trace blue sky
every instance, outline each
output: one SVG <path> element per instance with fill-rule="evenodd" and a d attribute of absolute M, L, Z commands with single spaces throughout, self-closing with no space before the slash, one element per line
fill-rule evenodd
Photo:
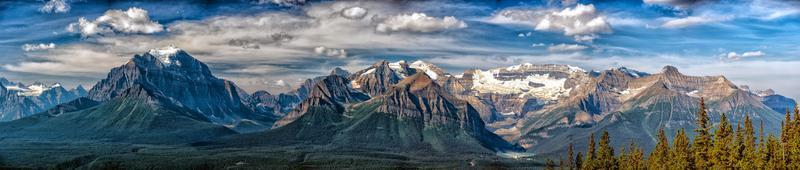
<path fill-rule="evenodd" d="M 122 2 L 63 0 L 42 1 L 0 1 L 0 76 L 23 82 L 38 81 L 90 86 L 105 76 L 110 68 L 122 65 L 134 54 L 174 44 L 210 65 L 216 75 L 232 80 L 249 91 L 264 89 L 274 92 L 286 91 L 302 79 L 326 74 L 336 66 L 355 71 L 379 60 L 424 60 L 439 65 L 455 75 L 467 69 L 499 67 L 524 63 L 549 63 L 574 65 L 589 70 L 601 70 L 623 66 L 649 72 L 658 72 L 664 65 L 674 65 L 687 75 L 723 75 L 740 85 L 748 85 L 755 89 L 773 88 L 779 93 L 800 99 L 800 73 L 796 68 L 800 63 L 800 2 L 788 0 L 671 0 L 581 1 L 569 0 L 509 1 L 321 1 L 287 0 L 234 1 L 222 3 L 210 3 L 202 1 L 138 2 Z"/>

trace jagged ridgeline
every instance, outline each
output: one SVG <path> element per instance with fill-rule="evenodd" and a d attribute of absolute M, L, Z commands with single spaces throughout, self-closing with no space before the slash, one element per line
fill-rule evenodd
<path fill-rule="evenodd" d="M 522 149 L 511 144 L 485 129 L 484 124 L 475 110 L 469 103 L 455 98 L 437 84 L 426 73 L 415 73 L 388 87 L 383 94 L 368 100 L 367 95 L 348 86 L 348 80 L 338 75 L 331 75 L 324 78 L 315 85 L 308 98 L 286 117 L 277 123 L 275 129 L 261 133 L 233 136 L 218 143 L 220 145 L 237 146 L 302 144 L 325 145 L 335 148 L 400 151 L 405 152 L 477 153 L 493 153 L 497 151 L 521 151 Z"/>
<path fill-rule="evenodd" d="M 273 158 L 275 153 L 300 154 L 297 159 L 313 162 L 365 159 L 363 155 L 378 154 L 381 160 L 410 165 L 435 156 L 439 160 L 482 160 L 517 161 L 497 156 L 530 155 L 545 157 L 566 153 L 571 142 L 574 150 L 586 150 L 590 136 L 607 131 L 613 138 L 602 145 L 619 149 L 634 140 L 643 151 L 654 150 L 662 136 L 670 141 L 680 128 L 690 132 L 696 129 L 695 121 L 700 99 L 705 98 L 710 124 L 722 123 L 724 113 L 729 123 L 763 122 L 765 134 L 778 134 L 785 115 L 778 111 L 793 107 L 794 101 L 769 90 L 759 91 L 736 85 L 723 76 L 691 76 L 680 73 L 677 68 L 668 66 L 658 73 L 647 73 L 623 67 L 600 71 L 587 71 L 574 66 L 550 64 L 526 64 L 483 70 L 468 70 L 460 74 L 450 74 L 433 64 L 421 61 L 378 62 L 366 68 L 352 73 L 337 67 L 327 75 L 308 79 L 291 91 L 277 94 L 259 90 L 250 95 L 230 81 L 214 76 L 208 66 L 182 50 L 174 47 L 165 47 L 136 55 L 125 64 L 113 69 L 87 92 L 80 87 L 66 91 L 60 84 L 46 85 L 42 83 L 27 85 L 0 79 L 0 99 L 3 105 L 0 126 L 0 144 L 27 144 L 31 141 L 89 141 L 101 146 L 122 145 L 174 147 L 170 154 L 203 154 L 229 151 L 248 156 L 261 151 L 274 154 L 263 157 Z M 242 155 L 210 155 L 206 158 L 235 157 Z M 91 152 L 92 158 L 117 159 L 101 155 Z M 340 154 L 352 156 L 328 158 Z M 664 129 L 665 134 L 659 136 L 659 129 Z M 695 133 L 685 133 L 689 138 Z"/>
<path fill-rule="evenodd" d="M 182 50 L 172 47 L 168 47 L 161 49 L 154 49 L 147 53 L 136 55 L 124 65 L 112 69 L 108 76 L 93 86 L 86 97 L 59 105 L 47 111 L 0 125 L 5 133 L 0 134 L 5 137 L 28 138 L 90 140 L 106 140 L 141 143 L 181 143 L 208 139 L 248 131 L 268 129 L 276 118 L 270 113 L 259 112 L 247 93 L 240 89 L 232 82 L 214 77 L 204 63 L 197 60 Z"/>

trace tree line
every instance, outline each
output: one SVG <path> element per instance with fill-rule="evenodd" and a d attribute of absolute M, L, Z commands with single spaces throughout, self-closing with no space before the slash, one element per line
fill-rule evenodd
<path fill-rule="evenodd" d="M 576 155 L 572 144 L 569 145 L 566 159 L 562 159 L 557 166 L 551 159 L 546 162 L 547 169 L 590 170 L 601 169 L 614 170 L 618 169 L 627 170 L 652 169 L 666 170 L 701 169 L 800 169 L 800 109 L 796 106 L 794 110 L 794 117 L 788 110 L 778 136 L 771 134 L 765 135 L 763 131 L 763 120 L 760 124 L 759 132 L 756 134 L 753 123 L 749 116 L 745 117 L 744 121 L 734 126 L 723 113 L 718 125 L 714 128 L 710 121 L 704 100 L 700 100 L 700 108 L 697 114 L 695 136 L 691 140 L 684 129 L 678 131 L 670 145 L 663 129 L 658 131 L 656 147 L 648 154 L 633 142 L 629 146 L 621 148 L 620 154 L 616 154 L 614 149 L 610 144 L 610 138 L 607 131 L 602 133 L 599 142 L 595 143 L 595 137 L 593 133 L 589 139 L 589 145 L 585 155 L 579 151 Z"/>

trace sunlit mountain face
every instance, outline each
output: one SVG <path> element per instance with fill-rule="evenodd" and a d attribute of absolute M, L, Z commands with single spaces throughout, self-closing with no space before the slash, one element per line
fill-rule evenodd
<path fill-rule="evenodd" d="M 608 131 L 612 140 L 600 147 L 624 148 L 633 142 L 646 153 L 659 148 L 661 128 L 670 142 L 682 129 L 693 139 L 701 108 L 706 109 L 713 132 L 718 124 L 761 124 L 759 131 L 780 136 L 794 116 L 800 91 L 800 74 L 795 66 L 800 65 L 800 2 L 783 0 L 728 0 L 706 1 L 660 0 L 598 1 L 574 0 L 500 1 L 365 1 L 249 0 L 214 2 L 186 1 L 155 2 L 149 1 L 118 2 L 75 0 L 49 0 L 41 1 L 0 1 L 0 168 L 59 168 L 193 169 L 380 168 L 545 168 L 548 159 L 558 160 L 570 150 L 586 151 L 590 141 Z"/>

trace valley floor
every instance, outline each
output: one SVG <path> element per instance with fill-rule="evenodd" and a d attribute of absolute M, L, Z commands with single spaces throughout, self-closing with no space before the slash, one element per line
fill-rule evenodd
<path fill-rule="evenodd" d="M 89 141 L 33 141 L 18 139 L 0 139 L 0 169 L 8 168 L 89 169 L 246 169 L 352 169 L 375 168 L 379 169 L 396 168 L 455 169 L 476 168 L 503 169 L 519 169 L 542 168 L 542 161 L 535 161 L 527 159 L 512 159 L 504 158 L 494 155 L 469 155 L 406 153 L 348 150 L 333 150 L 320 146 L 296 147 L 259 147 L 237 148 L 207 148 L 184 145 L 152 145 Z"/>

